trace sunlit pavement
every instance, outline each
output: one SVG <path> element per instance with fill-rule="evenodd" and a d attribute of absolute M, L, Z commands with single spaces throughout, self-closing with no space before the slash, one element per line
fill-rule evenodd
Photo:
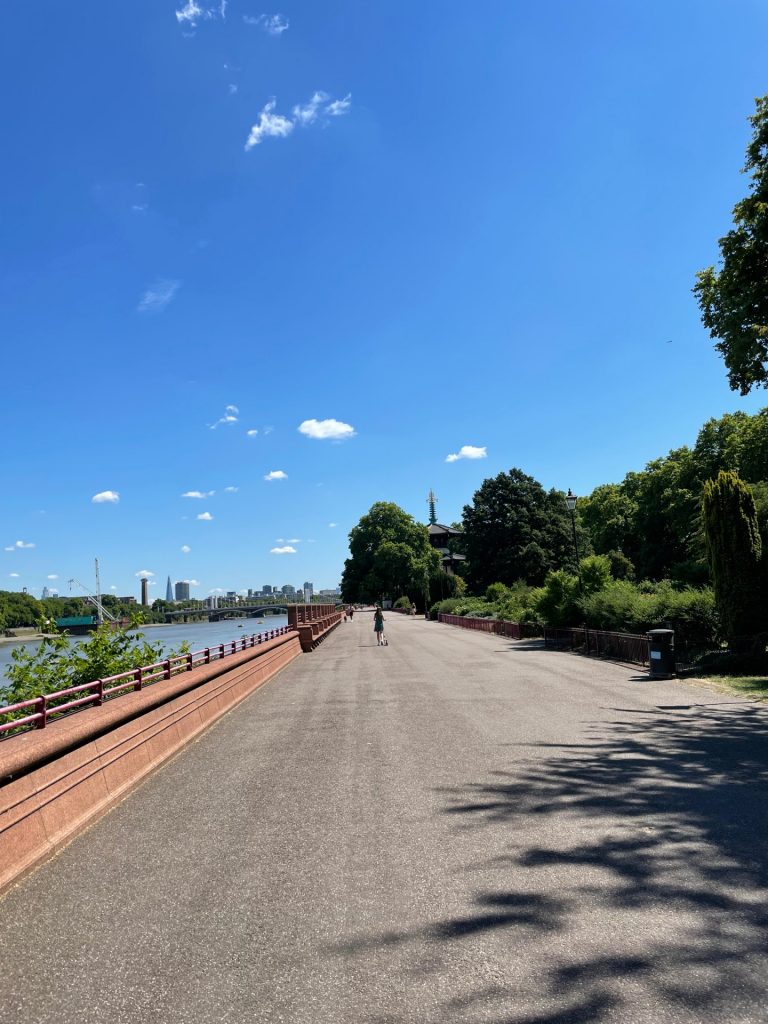
<path fill-rule="evenodd" d="M 307 1024 L 484 1022 L 522 1024 L 763 1022 L 768 1004 L 768 714 L 762 707 L 682 682 L 650 682 L 638 671 L 392 614 L 387 615 L 388 647 L 376 648 L 371 614 L 357 614 L 314 652 L 295 662 L 0 902 L 0 1020 L 19 1022 L 285 1022 Z"/>

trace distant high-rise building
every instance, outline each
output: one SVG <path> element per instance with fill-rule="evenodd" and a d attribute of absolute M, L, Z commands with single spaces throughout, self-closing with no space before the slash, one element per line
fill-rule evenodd
<path fill-rule="evenodd" d="M 262 593 L 266 596 L 268 596 L 272 594 L 273 590 L 272 586 L 270 585 L 264 585 L 262 588 Z"/>
<path fill-rule="evenodd" d="M 51 595 L 48 587 L 44 586 L 42 590 L 41 599 L 44 600 L 50 597 Z"/>
<path fill-rule="evenodd" d="M 311 603 L 314 591 L 313 582 L 304 581 L 303 588 L 304 602 L 307 604 Z"/>
<path fill-rule="evenodd" d="M 281 589 L 282 594 L 287 597 L 295 595 L 296 591 L 294 586 L 289 584 L 285 584 Z"/>
<path fill-rule="evenodd" d="M 144 606 L 148 606 L 150 602 L 149 603 L 149 599 L 148 584 L 149 582 L 147 578 L 141 578 L 141 604 Z"/>
<path fill-rule="evenodd" d="M 165 600 L 172 603 L 174 600 L 174 593 L 171 581 L 170 574 L 167 578 L 166 595 Z"/>
<path fill-rule="evenodd" d="M 188 601 L 190 598 L 190 584 L 185 581 L 177 581 L 175 584 L 175 601 Z"/>

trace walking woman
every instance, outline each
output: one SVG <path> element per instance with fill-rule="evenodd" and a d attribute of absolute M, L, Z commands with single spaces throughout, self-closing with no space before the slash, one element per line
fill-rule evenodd
<path fill-rule="evenodd" d="M 383 645 L 384 621 L 382 607 L 378 603 L 375 607 L 374 618 L 374 623 L 373 627 L 375 632 L 378 646 Z"/>

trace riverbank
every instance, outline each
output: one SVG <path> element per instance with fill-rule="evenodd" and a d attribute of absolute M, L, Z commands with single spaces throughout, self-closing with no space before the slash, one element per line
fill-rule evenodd
<path fill-rule="evenodd" d="M 36 633 L 28 633 L 18 636 L 0 636 L 0 645 L 6 645 L 22 643 L 36 642 L 52 638 L 59 634 L 54 634 Z"/>

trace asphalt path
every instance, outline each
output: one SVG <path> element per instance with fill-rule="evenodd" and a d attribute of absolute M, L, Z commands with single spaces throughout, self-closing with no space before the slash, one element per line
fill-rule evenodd
<path fill-rule="evenodd" d="M 698 684 L 647 681 L 638 670 L 389 614 L 389 647 L 376 648 L 370 615 L 358 614 L 310 655 L 301 657 L 152 777 L 113 811 L 0 900 L 0 1020 L 17 1024 L 284 1022 L 291 1024 L 475 1024 L 694 1024 L 764 1024 L 768 1013 L 768 715 L 765 708 Z"/>

